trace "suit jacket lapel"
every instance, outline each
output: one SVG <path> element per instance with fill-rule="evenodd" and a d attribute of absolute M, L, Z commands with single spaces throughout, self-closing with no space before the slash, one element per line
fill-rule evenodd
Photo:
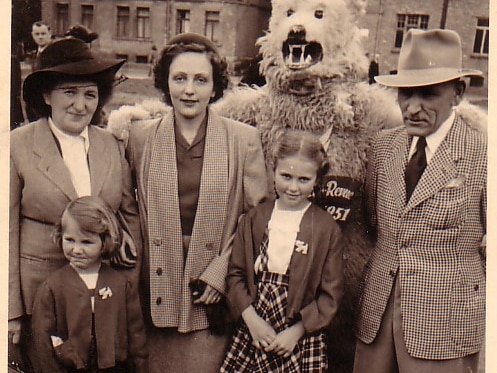
<path fill-rule="evenodd" d="M 389 148 L 385 163 L 385 172 L 388 180 L 390 180 L 390 184 L 395 202 L 397 203 L 399 212 L 404 208 L 406 201 L 406 191 L 404 174 L 407 163 L 409 148 L 409 143 L 407 134 L 404 130 L 399 137 L 397 136 Z"/>
<path fill-rule="evenodd" d="M 111 163 L 103 161 L 106 156 L 106 146 L 102 137 L 98 135 L 95 129 L 91 124 L 88 129 L 89 133 L 89 139 L 90 145 L 88 151 L 88 156 L 89 164 L 92 195 L 99 195 L 106 178 Z"/>
<path fill-rule="evenodd" d="M 77 197 L 76 191 L 72 183 L 70 174 L 59 152 L 52 133 L 46 119 L 41 119 L 36 125 L 34 135 L 33 153 L 39 156 L 38 168 L 42 174 L 46 176 L 49 179 L 71 200 Z"/>
<path fill-rule="evenodd" d="M 436 151 L 434 155 L 420 179 L 407 206 L 408 210 L 416 206 L 433 195 L 446 185 L 449 181 L 457 176 L 457 163 L 462 156 L 465 142 L 465 135 L 464 128 L 459 118 L 457 118 L 447 136 Z"/>

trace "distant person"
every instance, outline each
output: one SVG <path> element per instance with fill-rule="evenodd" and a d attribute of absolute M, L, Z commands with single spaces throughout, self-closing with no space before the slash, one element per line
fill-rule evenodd
<path fill-rule="evenodd" d="M 60 220 L 54 227 L 53 236 L 54 244 L 64 255 L 68 263 L 53 273 L 49 277 L 38 289 L 33 307 L 33 331 L 35 348 L 39 359 L 37 369 L 41 373 L 68 372 L 102 372 L 117 373 L 121 372 L 148 373 L 148 354 L 146 344 L 145 330 L 138 292 L 138 286 L 130 282 L 124 274 L 110 267 L 104 261 L 112 257 L 121 245 L 123 234 L 114 212 L 104 200 L 96 196 L 84 196 L 70 202 L 64 211 Z"/>
<path fill-rule="evenodd" d="M 150 65 L 148 73 L 148 76 L 151 77 L 153 73 L 153 69 L 159 58 L 159 53 L 156 46 L 154 45 L 153 44 L 147 58 L 147 61 Z"/>
<path fill-rule="evenodd" d="M 40 55 L 45 49 L 52 41 L 52 37 L 51 28 L 46 22 L 42 21 L 38 21 L 32 24 L 32 37 L 36 44 L 37 44 L 37 48 L 32 55 L 31 59 L 31 63 L 32 73 L 40 69 Z M 34 110 L 30 107 L 26 106 L 26 115 L 29 122 L 32 122 L 40 118 Z"/>
<path fill-rule="evenodd" d="M 64 35 L 67 37 L 74 37 L 79 39 L 83 41 L 88 44 L 90 44 L 99 37 L 98 33 L 92 31 L 87 27 L 83 25 L 79 24 L 77 24 L 72 26 L 66 31 Z"/>
<path fill-rule="evenodd" d="M 375 79 L 374 78 L 379 75 L 379 65 L 378 58 L 379 58 L 377 54 L 375 54 L 373 58 L 370 62 L 368 73 L 369 79 L 369 84 L 373 84 L 375 83 Z"/>
<path fill-rule="evenodd" d="M 37 49 L 33 55 L 32 62 L 32 70 L 33 72 L 39 69 L 39 56 L 42 51 L 52 42 L 52 35 L 51 28 L 49 24 L 43 21 L 38 21 L 32 24 L 32 32 L 31 34 L 33 39 L 37 45 Z"/>

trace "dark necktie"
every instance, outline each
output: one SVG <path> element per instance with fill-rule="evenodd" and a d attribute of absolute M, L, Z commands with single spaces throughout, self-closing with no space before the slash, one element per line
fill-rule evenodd
<path fill-rule="evenodd" d="M 426 139 L 423 137 L 419 137 L 416 146 L 416 150 L 409 162 L 406 168 L 405 178 L 406 184 L 406 201 L 410 201 L 409 200 L 427 164 L 426 157 L 425 149 L 426 145 Z"/>

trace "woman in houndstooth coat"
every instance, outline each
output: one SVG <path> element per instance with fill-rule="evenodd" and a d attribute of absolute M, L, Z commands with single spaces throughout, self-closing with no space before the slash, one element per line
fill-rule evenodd
<path fill-rule="evenodd" d="M 197 34 L 180 34 L 172 39 L 164 48 L 160 59 L 154 69 L 156 87 L 164 91 L 165 101 L 173 107 L 160 118 L 132 122 L 128 128 L 127 157 L 135 177 L 144 242 L 144 264 L 142 270 L 142 296 L 148 327 L 151 372 L 174 372 L 187 371 L 218 372 L 227 346 L 227 335 L 215 335 L 210 332 L 207 308 L 222 301 L 225 290 L 225 281 L 233 237 L 240 215 L 260 202 L 266 195 L 267 184 L 265 167 L 259 134 L 255 128 L 219 116 L 207 106 L 222 96 L 227 84 L 226 64 L 211 41 Z M 111 116 L 109 124 L 114 133 L 119 132 Z M 193 283 L 200 284 L 200 289 L 192 287 Z"/>

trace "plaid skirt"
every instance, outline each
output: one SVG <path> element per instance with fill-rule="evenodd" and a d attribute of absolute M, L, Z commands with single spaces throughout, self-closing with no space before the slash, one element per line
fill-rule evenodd
<path fill-rule="evenodd" d="M 299 341 L 289 358 L 285 358 L 273 353 L 268 353 L 253 346 L 249 330 L 242 320 L 234 335 L 231 346 L 227 353 L 220 372 L 239 373 L 244 372 L 257 373 L 255 372 L 266 373 L 323 372 L 327 371 L 326 338 L 325 332 L 321 331 L 306 335 Z M 287 328 L 286 315 L 288 292 L 288 275 L 264 271 L 259 277 L 257 292 L 257 297 L 254 307 L 258 315 L 271 325 L 277 334 Z"/>

